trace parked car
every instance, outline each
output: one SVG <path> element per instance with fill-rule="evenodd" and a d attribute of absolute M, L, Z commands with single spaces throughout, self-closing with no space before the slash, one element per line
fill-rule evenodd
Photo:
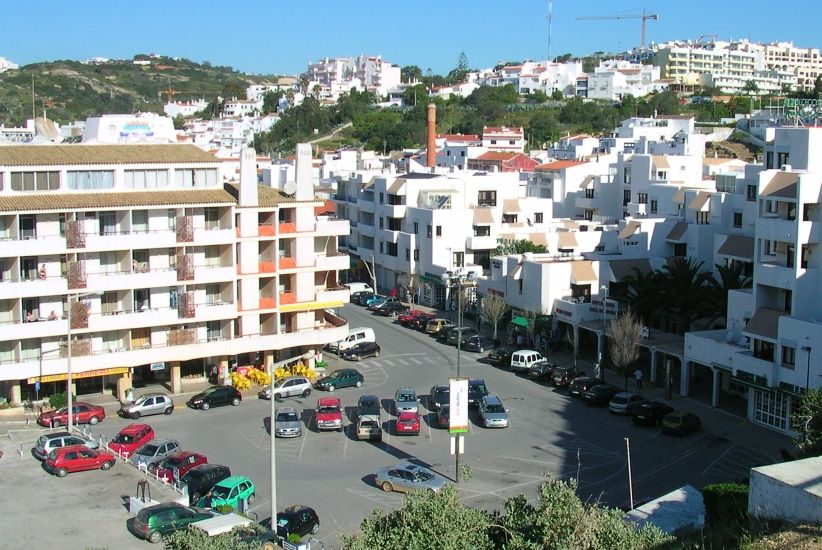
<path fill-rule="evenodd" d="M 428 409 L 434 411 L 439 410 L 442 406 L 450 404 L 450 387 L 447 385 L 436 385 L 431 388 L 429 395 L 429 400 Z"/>
<path fill-rule="evenodd" d="M 41 460 L 45 460 L 53 450 L 64 447 L 71 446 L 82 445 L 92 449 L 96 449 L 100 446 L 97 441 L 64 431 L 41 435 L 38 439 L 33 450 L 35 457 Z"/>
<path fill-rule="evenodd" d="M 499 397 L 495 396 L 487 395 L 480 400 L 479 407 L 479 414 L 485 428 L 504 428 L 508 427 L 509 423 L 508 415 Z"/>
<path fill-rule="evenodd" d="M 419 403 L 415 391 L 411 388 L 400 388 L 395 392 L 394 401 L 394 413 L 398 415 L 405 411 L 418 412 Z"/>
<path fill-rule="evenodd" d="M 510 366 L 511 355 L 513 354 L 515 350 L 509 347 L 499 347 L 490 352 L 487 357 L 489 362 L 493 365 L 497 366 L 508 367 Z"/>
<path fill-rule="evenodd" d="M 296 534 L 302 537 L 308 534 L 318 534 L 320 526 L 320 520 L 315 510 L 309 507 L 300 505 L 293 505 L 276 514 L 277 522 L 276 528 L 278 536 L 287 539 L 290 534 Z"/>
<path fill-rule="evenodd" d="M 134 423 L 126 426 L 114 437 L 108 445 L 109 449 L 115 453 L 132 455 L 137 449 L 155 438 L 155 433 L 150 425 L 142 423 Z"/>
<path fill-rule="evenodd" d="M 120 415 L 133 419 L 138 419 L 142 416 L 161 414 L 169 415 L 173 413 L 174 409 L 174 403 L 169 395 L 162 393 L 149 393 L 140 396 L 132 403 L 123 403 L 119 411 Z"/>
<path fill-rule="evenodd" d="M 154 464 L 159 462 L 172 454 L 181 450 L 181 445 L 177 440 L 173 439 L 162 438 L 160 439 L 154 439 L 138 448 L 128 459 L 129 462 L 138 466 L 144 465 L 147 469 Z"/>
<path fill-rule="evenodd" d="M 340 357 L 347 360 L 359 361 L 366 358 L 375 357 L 379 357 L 381 350 L 380 346 L 374 342 L 365 342 L 356 344 L 350 348 L 340 352 Z"/>
<path fill-rule="evenodd" d="M 470 379 L 468 383 L 468 402 L 469 406 L 477 406 L 482 398 L 483 397 L 489 394 L 484 379 Z"/>
<path fill-rule="evenodd" d="M 477 334 L 473 335 L 467 336 L 461 344 L 461 348 L 467 351 L 479 352 L 481 353 L 487 350 L 493 349 L 497 345 L 497 341 L 490 337 Z"/>
<path fill-rule="evenodd" d="M 387 304 L 397 302 L 397 298 L 383 296 L 367 304 L 367 309 L 372 311 L 376 311 L 386 306 Z"/>
<path fill-rule="evenodd" d="M 89 424 L 94 425 L 105 419 L 105 411 L 102 407 L 82 402 L 75 402 L 72 407 L 72 417 L 74 424 Z M 41 426 L 54 428 L 67 425 L 68 421 L 68 407 L 63 407 L 56 410 L 41 413 L 38 417 L 37 422 Z"/>
<path fill-rule="evenodd" d="M 317 400 L 316 415 L 316 424 L 318 430 L 336 430 L 342 432 L 343 428 L 342 422 L 343 417 L 342 407 L 340 399 L 331 397 L 323 397 Z"/>
<path fill-rule="evenodd" d="M 553 384 L 558 387 L 568 387 L 573 380 L 582 376 L 584 376 L 584 372 L 580 369 L 576 367 L 558 367 L 554 369 L 553 378 Z"/>
<path fill-rule="evenodd" d="M 639 405 L 647 401 L 640 395 L 632 392 L 620 392 L 613 396 L 609 403 L 609 412 L 626 415 L 632 415 L 634 409 Z"/>
<path fill-rule="evenodd" d="M 364 292 L 359 292 L 355 293 L 352 297 L 352 302 L 356 304 L 362 306 L 366 306 L 367 300 L 373 297 L 378 295 L 372 291 L 366 291 Z"/>
<path fill-rule="evenodd" d="M 256 496 L 255 487 L 252 481 L 247 477 L 237 475 L 228 477 L 218 482 L 213 486 L 208 494 L 201 497 L 198 503 L 198 507 L 204 507 L 214 509 L 220 506 L 228 505 L 235 509 L 239 508 L 241 501 L 245 501 L 249 505 L 253 503 Z"/>
<path fill-rule="evenodd" d="M 381 468 L 376 472 L 375 481 L 376 485 L 384 491 L 389 492 L 393 491 L 404 492 L 419 490 L 425 490 L 435 492 L 439 492 L 449 481 L 445 478 L 424 467 L 408 462 L 404 462 L 394 465 Z"/>
<path fill-rule="evenodd" d="M 161 461 L 154 464 L 148 469 L 150 471 L 158 476 L 158 477 L 176 481 L 180 480 L 188 471 L 195 467 L 208 462 L 206 456 L 198 453 L 187 451 L 180 451 L 172 454 Z"/>
<path fill-rule="evenodd" d="M 447 332 L 446 344 L 456 346 L 458 341 L 460 342 L 460 347 L 462 347 L 465 340 L 479 333 L 476 329 L 469 327 L 453 327 Z"/>
<path fill-rule="evenodd" d="M 436 315 L 432 313 L 425 313 L 421 315 L 418 315 L 407 324 L 408 328 L 424 332 L 426 329 L 428 322 L 436 317 Z"/>
<path fill-rule="evenodd" d="M 52 450 L 43 464 L 44 468 L 51 473 L 59 477 L 64 477 L 69 473 L 98 469 L 107 470 L 114 465 L 116 458 L 111 452 L 91 449 L 84 445 L 71 445 Z"/>
<path fill-rule="evenodd" d="M 449 328 L 455 324 L 451 321 L 443 318 L 433 318 L 428 321 L 425 327 L 425 332 L 430 335 L 434 336 L 438 336 L 441 330 L 445 328 Z"/>
<path fill-rule="evenodd" d="M 437 422 L 439 427 L 448 429 L 450 426 L 450 405 L 446 404 L 437 409 Z"/>
<path fill-rule="evenodd" d="M 380 418 L 378 415 L 365 415 L 357 417 L 356 426 L 356 435 L 358 440 L 372 440 L 381 441 L 382 437 L 382 426 Z"/>
<path fill-rule="evenodd" d="M 403 411 L 399 413 L 396 423 L 396 435 L 418 435 L 420 431 L 420 414 L 416 411 Z"/>
<path fill-rule="evenodd" d="M 374 304 L 384 300 L 389 297 L 377 294 L 373 294 L 364 300 L 364 306 L 369 307 Z"/>
<path fill-rule="evenodd" d="M 665 416 L 662 423 L 662 432 L 666 434 L 685 435 L 688 433 L 699 430 L 701 426 L 701 421 L 699 417 L 692 413 L 684 411 L 674 411 Z"/>
<path fill-rule="evenodd" d="M 598 378 L 583 376 L 573 379 L 569 385 L 569 391 L 571 396 L 580 397 L 593 386 L 604 383 L 604 381 Z"/>
<path fill-rule="evenodd" d="M 173 502 L 149 506 L 139 511 L 136 516 L 127 520 L 127 528 L 133 535 L 152 543 L 159 543 L 164 535 L 180 530 L 184 530 L 192 523 L 214 517 L 216 513 L 209 511 L 186 506 Z"/>
<path fill-rule="evenodd" d="M 397 320 L 400 324 L 404 326 L 408 326 L 410 322 L 423 316 L 432 315 L 433 319 L 433 315 L 417 309 L 410 309 L 405 312 L 398 315 Z"/>
<path fill-rule="evenodd" d="M 522 349 L 514 352 L 511 356 L 510 366 L 512 371 L 527 372 L 530 367 L 537 362 L 544 361 L 545 359 L 540 352 L 534 350 Z"/>
<path fill-rule="evenodd" d="M 408 311 L 411 307 L 398 301 L 384 304 L 383 306 L 375 310 L 376 313 L 383 316 L 391 317 L 395 317 Z"/>
<path fill-rule="evenodd" d="M 276 410 L 275 414 L 274 431 L 275 437 L 289 438 L 292 437 L 300 437 L 302 433 L 300 418 L 295 408 L 291 407 L 281 407 Z"/>
<path fill-rule="evenodd" d="M 203 495 L 207 494 L 216 483 L 232 475 L 229 467 L 216 464 L 208 463 L 194 467 L 181 477 L 181 483 L 187 487 L 189 496 L 189 500 L 191 504 L 196 503 Z"/>
<path fill-rule="evenodd" d="M 337 388 L 350 387 L 361 387 L 364 380 L 363 375 L 355 369 L 346 368 L 336 370 L 318 380 L 315 384 L 316 389 L 325 390 L 332 392 Z"/>
<path fill-rule="evenodd" d="M 554 369 L 558 367 L 554 364 L 547 361 L 539 361 L 529 368 L 527 373 L 529 378 L 536 380 L 545 380 L 549 381 L 553 379 L 553 375 Z"/>
<path fill-rule="evenodd" d="M 187 403 L 189 407 L 203 410 L 207 410 L 212 407 L 228 405 L 237 406 L 242 402 L 242 395 L 237 389 L 232 386 L 212 386 L 201 392 L 191 397 Z"/>
<path fill-rule="evenodd" d="M 368 293 L 373 293 L 374 291 L 372 287 L 368 283 L 362 282 L 348 282 L 343 285 L 353 294 Z"/>
<path fill-rule="evenodd" d="M 582 398 L 588 403 L 594 405 L 606 405 L 614 396 L 621 391 L 614 385 L 604 384 L 598 384 L 591 387 L 583 393 Z"/>
<path fill-rule="evenodd" d="M 285 397 L 297 396 L 308 397 L 312 390 L 312 386 L 311 382 L 307 377 L 301 376 L 290 376 L 274 382 L 272 387 L 264 389 L 258 393 L 258 398 L 270 400 L 272 397 L 278 401 Z"/>
<path fill-rule="evenodd" d="M 381 411 L 380 399 L 374 395 L 363 395 L 358 399 L 357 410 L 357 416 L 379 416 Z"/>
<path fill-rule="evenodd" d="M 635 424 L 644 425 L 655 426 L 659 425 L 667 414 L 673 412 L 673 407 L 657 401 L 650 401 L 639 405 L 634 408 L 632 415 L 632 420 Z"/>

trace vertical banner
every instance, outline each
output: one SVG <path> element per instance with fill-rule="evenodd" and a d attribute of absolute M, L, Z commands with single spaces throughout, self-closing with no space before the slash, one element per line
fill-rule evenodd
<path fill-rule="evenodd" d="M 463 433 L 468 431 L 468 379 L 450 379 L 450 398 L 449 405 L 450 409 L 449 418 L 449 429 L 450 433 Z"/>

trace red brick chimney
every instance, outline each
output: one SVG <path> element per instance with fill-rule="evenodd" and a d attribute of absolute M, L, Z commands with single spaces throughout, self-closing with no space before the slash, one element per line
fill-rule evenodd
<path fill-rule="evenodd" d="M 436 106 L 433 102 L 427 105 L 427 127 L 428 131 L 427 142 L 427 167 L 436 167 Z"/>

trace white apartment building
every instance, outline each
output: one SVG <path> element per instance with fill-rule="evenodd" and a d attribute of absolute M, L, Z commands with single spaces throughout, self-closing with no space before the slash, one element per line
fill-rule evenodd
<path fill-rule="evenodd" d="M 599 152 L 600 144 L 600 139 L 586 134 L 569 135 L 549 145 L 546 152 L 549 157 L 558 160 L 571 160 L 580 161 L 584 160 L 589 156 Z"/>
<path fill-rule="evenodd" d="M 161 116 L 155 113 L 138 113 L 132 114 L 105 114 L 99 117 L 91 117 L 86 120 L 82 140 L 83 144 L 171 144 L 176 143 L 176 135 L 172 118 L 165 116 Z"/>
<path fill-rule="evenodd" d="M 642 97 L 651 93 L 664 91 L 668 88 L 668 84 L 660 80 L 660 68 L 657 66 L 641 64 L 635 64 L 628 61 L 615 59 L 602 61 L 594 70 L 594 72 L 587 75 L 587 85 L 583 86 L 586 91 L 585 97 L 618 101 L 627 96 Z M 578 80 L 577 90 L 582 89 Z"/>
<path fill-rule="evenodd" d="M 0 57 L 0 73 L 10 70 L 19 68 L 18 65 L 7 59 L 3 57 Z"/>
<path fill-rule="evenodd" d="M 240 100 L 238 99 L 226 100 L 224 104 L 223 117 L 236 117 L 255 116 L 262 112 L 263 101 L 262 97 L 257 99 L 252 99 Z"/>
<path fill-rule="evenodd" d="M 168 117 L 173 118 L 178 116 L 189 117 L 203 110 L 208 106 L 208 102 L 204 99 L 199 100 L 167 102 L 163 107 L 164 114 Z"/>
<path fill-rule="evenodd" d="M 310 175 L 310 146 L 298 145 L 296 183 L 283 189 L 257 186 L 254 150 L 243 150 L 240 184 L 225 186 L 218 176 L 218 161 L 192 145 L 52 145 L 0 147 L 0 232 L 4 240 L 0 258 L 0 386 L 13 403 L 34 394 L 34 383 L 41 382 L 41 395 L 64 389 L 68 367 L 67 340 L 71 346 L 71 366 L 77 394 L 99 392 L 113 384 L 121 392 L 132 385 L 132 377 L 151 378 L 157 373 L 170 377 L 173 393 L 181 392 L 181 376 L 206 374 L 210 365 L 226 366 L 230 360 L 245 354 L 260 355 L 268 367 L 277 359 L 314 351 L 348 333 L 346 322 L 324 312 L 348 301 L 348 292 L 337 285 L 339 271 L 349 268 L 348 256 L 337 252 L 337 240 L 348 233 L 348 221 L 316 216 L 314 208 L 324 204 L 314 196 Z"/>
<path fill-rule="evenodd" d="M 817 77 L 822 76 L 822 59 L 818 48 L 802 48 L 794 46 L 792 42 L 755 43 L 743 40 L 733 45 L 739 49 L 756 52 L 762 55 L 765 67 L 770 71 L 774 71 L 781 74 L 789 74 L 794 76 L 796 80 L 794 89 L 802 91 L 812 91 Z"/>
<path fill-rule="evenodd" d="M 788 433 L 792 432 L 791 413 L 798 397 L 808 389 L 822 387 L 822 324 L 820 320 L 820 223 L 820 193 L 822 189 L 822 162 L 814 154 L 822 145 L 822 128 L 776 128 L 775 139 L 765 147 L 766 159 L 763 169 L 757 176 L 754 192 L 756 215 L 754 241 L 753 288 L 745 291 L 732 291 L 729 295 L 727 330 L 694 332 L 686 335 L 683 379 L 685 393 L 691 377 L 699 370 L 709 373 L 712 379 L 714 406 L 718 401 L 720 388 L 732 385 L 747 397 L 749 420 Z"/>
<path fill-rule="evenodd" d="M 516 89 L 518 93 L 524 95 L 540 91 L 550 96 L 555 91 L 559 91 L 566 97 L 573 97 L 576 93 L 576 79 L 583 74 L 581 62 L 554 63 L 547 61 L 526 61 L 521 64 L 504 66 L 495 70 L 487 69 L 477 74 L 476 79 L 479 84 L 494 86 L 503 86 L 511 83 Z"/>
<path fill-rule="evenodd" d="M 401 71 L 400 67 L 382 60 L 381 56 L 361 56 L 355 57 L 325 58 L 315 63 L 309 63 L 307 70 L 302 74 L 302 78 L 308 81 L 307 91 L 311 92 L 315 85 L 326 88 L 335 95 L 334 100 L 338 99 L 339 95 L 353 88 L 363 89 L 381 96 L 387 95 L 390 89 L 398 87 L 401 82 Z"/>
<path fill-rule="evenodd" d="M 523 127 L 504 127 L 483 127 L 482 144 L 488 151 L 499 151 L 524 153 L 526 143 Z"/>

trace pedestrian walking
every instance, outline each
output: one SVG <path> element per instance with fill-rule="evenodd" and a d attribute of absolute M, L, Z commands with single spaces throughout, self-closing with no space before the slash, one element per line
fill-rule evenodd
<path fill-rule="evenodd" d="M 636 382 L 636 388 L 638 389 L 642 389 L 643 387 L 643 372 L 638 368 L 635 372 L 634 374 Z"/>

